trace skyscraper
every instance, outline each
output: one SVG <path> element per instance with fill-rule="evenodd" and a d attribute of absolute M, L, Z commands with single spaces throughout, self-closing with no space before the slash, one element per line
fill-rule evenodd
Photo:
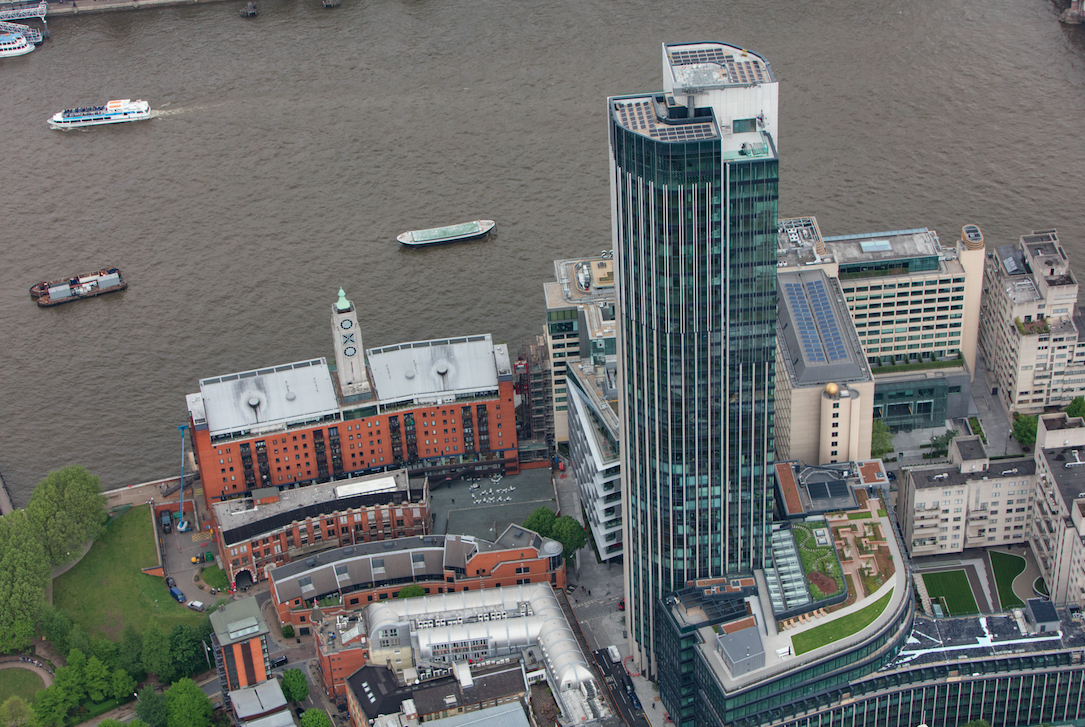
<path fill-rule="evenodd" d="M 618 337 L 624 502 L 625 581 L 634 656 L 654 674 L 654 606 L 661 595 L 684 586 L 688 580 L 751 572 L 766 559 L 766 529 L 771 518 L 776 297 L 776 247 L 778 184 L 777 85 L 767 60 L 741 48 L 714 42 L 662 46 L 663 91 L 608 98 L 613 239 L 617 268 Z"/>

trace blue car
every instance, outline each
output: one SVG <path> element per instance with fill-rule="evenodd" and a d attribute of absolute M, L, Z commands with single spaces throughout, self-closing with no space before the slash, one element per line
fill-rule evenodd
<path fill-rule="evenodd" d="M 631 702 L 634 708 L 639 710 L 642 709 L 642 705 L 639 699 L 635 693 L 631 693 L 630 698 Z"/>

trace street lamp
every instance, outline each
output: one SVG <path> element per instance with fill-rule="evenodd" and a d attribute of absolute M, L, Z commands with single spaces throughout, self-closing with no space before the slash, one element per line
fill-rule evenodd
<path fill-rule="evenodd" d="M 211 666 L 209 659 L 210 649 L 205 642 L 201 640 L 201 644 L 205 646 L 205 658 L 207 661 L 209 670 Z"/>

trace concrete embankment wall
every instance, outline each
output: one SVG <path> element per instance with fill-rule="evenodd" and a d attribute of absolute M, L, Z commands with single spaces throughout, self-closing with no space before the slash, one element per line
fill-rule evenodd
<path fill-rule="evenodd" d="M 63 2 L 49 3 L 46 20 L 61 16 L 144 9 L 171 6 L 218 3 L 222 0 L 67 0 Z"/>

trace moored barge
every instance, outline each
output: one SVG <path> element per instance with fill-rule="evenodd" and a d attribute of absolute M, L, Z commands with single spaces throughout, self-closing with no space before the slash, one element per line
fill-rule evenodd
<path fill-rule="evenodd" d="M 30 294 L 42 308 L 59 305 L 81 299 L 124 290 L 129 286 L 118 268 L 109 268 L 68 278 L 38 283 L 30 288 Z"/>

